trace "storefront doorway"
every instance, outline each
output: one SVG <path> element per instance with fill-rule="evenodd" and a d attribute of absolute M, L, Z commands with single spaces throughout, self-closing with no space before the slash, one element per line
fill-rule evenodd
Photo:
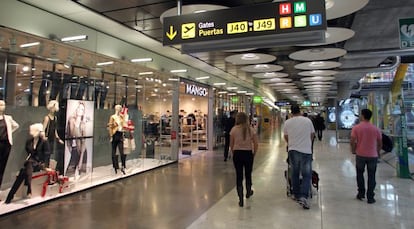
<path fill-rule="evenodd" d="M 207 150 L 208 142 L 208 115 L 212 113 L 209 111 L 209 96 L 208 92 L 209 90 L 208 86 L 186 80 L 182 80 L 180 84 L 179 110 L 180 142 L 180 158 L 184 158 Z"/>

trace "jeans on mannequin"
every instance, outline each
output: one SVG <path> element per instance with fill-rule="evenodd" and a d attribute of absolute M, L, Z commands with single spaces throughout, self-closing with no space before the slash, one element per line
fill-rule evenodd
<path fill-rule="evenodd" d="M 118 155 L 116 155 L 116 151 L 118 148 L 121 159 L 122 167 L 125 168 L 126 166 L 126 155 L 124 154 L 123 137 L 123 133 L 118 131 L 113 135 L 112 140 L 112 157 L 113 167 L 115 170 L 119 169 Z"/>
<path fill-rule="evenodd" d="M 108 90 L 104 83 L 103 82 L 99 82 L 97 81 L 95 85 L 95 108 L 99 109 L 103 109 L 105 104 L 105 102 Z"/>

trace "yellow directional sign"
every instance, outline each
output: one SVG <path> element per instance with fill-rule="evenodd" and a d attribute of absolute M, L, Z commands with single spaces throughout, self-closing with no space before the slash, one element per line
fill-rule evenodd
<path fill-rule="evenodd" d="M 187 24 L 182 24 L 181 35 L 182 39 L 188 39 L 195 38 L 196 36 L 196 24 L 194 23 L 185 23 Z"/>
<path fill-rule="evenodd" d="M 174 27 L 172 26 L 170 26 L 170 29 L 167 33 L 166 31 L 166 36 L 171 40 L 172 40 L 176 37 L 177 33 L 177 31 L 174 31 Z"/>

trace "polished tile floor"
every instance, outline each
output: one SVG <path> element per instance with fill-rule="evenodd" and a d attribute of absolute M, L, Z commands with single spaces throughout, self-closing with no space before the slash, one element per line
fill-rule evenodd
<path fill-rule="evenodd" d="M 286 186 L 283 172 L 286 168 L 286 153 L 285 146 L 277 135 L 262 141 L 260 153 L 256 158 L 253 176 L 255 194 L 246 204 L 244 208 L 238 208 L 235 188 L 235 178 L 232 164 L 223 162 L 221 152 L 209 152 L 199 154 L 175 164 L 83 192 L 9 215 L 0 217 L 0 228 L 73 228 L 77 229 L 90 228 L 153 228 L 158 229 L 209 228 L 261 228 L 324 228 L 328 229 L 345 228 L 359 229 L 364 228 L 414 228 L 414 181 L 396 178 L 394 168 L 383 162 L 379 164 L 377 176 L 377 204 L 371 205 L 355 200 L 356 185 L 355 180 L 354 158 L 349 152 L 348 144 L 337 144 L 333 134 L 328 132 L 322 142 L 316 142 L 314 168 L 320 175 L 320 190 L 313 196 L 311 210 L 305 211 L 286 196 Z"/>

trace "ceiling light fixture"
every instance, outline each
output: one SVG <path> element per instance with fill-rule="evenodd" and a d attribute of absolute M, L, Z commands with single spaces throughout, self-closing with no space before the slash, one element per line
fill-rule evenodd
<path fill-rule="evenodd" d="M 227 95 L 232 96 L 238 95 L 235 93 L 230 93 Z"/>
<path fill-rule="evenodd" d="M 170 78 L 167 80 L 172 81 L 179 81 L 179 79 L 177 78 Z"/>
<path fill-rule="evenodd" d="M 185 69 L 175 69 L 177 70 L 172 70 L 169 72 L 174 73 L 185 73 L 189 70 Z"/>
<path fill-rule="evenodd" d="M 257 60 L 261 58 L 257 55 L 253 53 L 246 53 L 248 54 L 243 54 L 241 58 L 241 59 L 246 60 Z"/>
<path fill-rule="evenodd" d="M 309 66 L 316 67 L 321 67 L 325 66 L 325 62 L 321 61 L 316 61 L 309 63 Z"/>
<path fill-rule="evenodd" d="M 73 36 L 65 37 L 60 40 L 63 42 L 77 42 L 84 41 L 88 39 L 88 36 L 86 35 L 76 35 L 78 36 Z"/>
<path fill-rule="evenodd" d="M 223 86 L 227 84 L 224 82 L 220 83 L 215 83 L 212 85 L 217 86 Z"/>
<path fill-rule="evenodd" d="M 245 94 L 249 96 L 251 96 L 255 94 L 251 92 L 250 92 Z"/>
<path fill-rule="evenodd" d="M 143 75 L 151 75 L 154 73 L 152 72 L 142 72 L 138 74 L 142 76 Z"/>
<path fill-rule="evenodd" d="M 71 63 L 70 62 L 66 62 L 62 65 L 66 68 L 69 69 L 71 67 Z"/>
<path fill-rule="evenodd" d="M 25 65 L 27 66 L 23 66 L 22 68 L 23 72 L 26 72 L 30 70 L 29 66 Z"/>
<path fill-rule="evenodd" d="M 218 94 L 225 94 L 229 93 L 225 91 L 222 91 L 218 92 Z"/>
<path fill-rule="evenodd" d="M 326 10 L 331 9 L 335 4 L 335 2 L 331 0 L 325 0 L 325 4 Z"/>
<path fill-rule="evenodd" d="M 237 90 L 239 88 L 237 87 L 227 87 L 227 90 Z"/>
<path fill-rule="evenodd" d="M 26 43 L 19 46 L 22 48 L 26 48 L 35 46 L 40 45 L 40 42 L 34 42 L 30 43 Z"/>
<path fill-rule="evenodd" d="M 98 66 L 102 66 L 111 65 L 115 62 L 111 61 L 106 61 L 108 62 L 102 62 L 95 64 Z"/>
<path fill-rule="evenodd" d="M 238 94 L 246 94 L 248 92 L 246 91 L 237 91 Z"/>
<path fill-rule="evenodd" d="M 201 10 L 197 10 L 193 12 L 195 14 L 200 13 L 207 12 L 207 10 L 203 10 L 205 9 Z"/>
<path fill-rule="evenodd" d="M 257 66 L 256 64 L 254 68 L 257 69 L 268 69 L 269 67 L 269 65 L 265 64 L 257 64 Z"/>
<path fill-rule="evenodd" d="M 203 80 L 208 79 L 211 77 L 209 76 L 203 76 L 201 77 L 197 77 L 196 80 Z"/>
<path fill-rule="evenodd" d="M 136 58 L 138 59 L 133 59 L 129 60 L 133 63 L 146 62 L 152 62 L 153 60 L 153 58 Z"/>

